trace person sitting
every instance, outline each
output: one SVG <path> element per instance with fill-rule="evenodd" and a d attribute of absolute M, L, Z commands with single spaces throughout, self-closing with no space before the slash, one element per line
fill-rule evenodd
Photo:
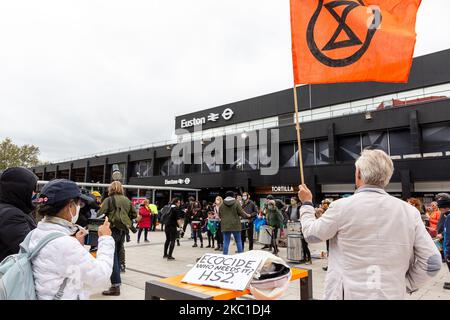
<path fill-rule="evenodd" d="M 357 189 L 352 196 L 334 201 L 320 218 L 316 220 L 312 194 L 305 184 L 300 186 L 299 197 L 303 204 L 301 208 L 301 221 L 303 234 L 308 243 L 320 242 L 330 239 L 328 272 L 325 287 L 325 299 L 404 299 L 407 293 L 413 293 L 429 280 L 438 274 L 442 264 L 439 251 L 425 228 L 419 211 L 407 203 L 388 194 L 384 189 L 388 184 L 395 168 L 391 159 L 383 150 L 369 150 L 365 149 L 355 164 L 355 182 Z"/>

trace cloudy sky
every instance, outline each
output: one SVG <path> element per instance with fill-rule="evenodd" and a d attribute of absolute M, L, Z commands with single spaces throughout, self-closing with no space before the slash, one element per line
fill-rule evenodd
<path fill-rule="evenodd" d="M 283 0 L 120 0 L 75 0 L 26 0 L 16 1 L 0 0 L 0 140 L 9 136 L 18 144 L 32 143 L 41 147 L 41 159 L 51 161 L 172 138 L 175 116 L 288 88 L 292 85 L 292 69 L 290 47 L 289 0 Z M 450 0 L 424 0 L 419 12 L 417 26 L 418 37 L 415 56 L 450 48 Z"/>

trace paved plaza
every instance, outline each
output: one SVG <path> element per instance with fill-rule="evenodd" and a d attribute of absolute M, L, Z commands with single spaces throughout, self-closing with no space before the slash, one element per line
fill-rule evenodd
<path fill-rule="evenodd" d="M 132 235 L 132 241 L 126 244 L 126 255 L 127 269 L 126 273 L 122 273 L 122 286 L 121 297 L 108 297 L 102 296 L 100 292 L 105 288 L 99 288 L 99 293 L 91 295 L 91 299 L 112 299 L 143 300 L 145 295 L 145 282 L 149 280 L 153 280 L 185 273 L 195 264 L 196 259 L 205 253 L 218 252 L 208 248 L 192 248 L 193 241 L 185 238 L 181 240 L 181 246 L 175 247 L 174 256 L 176 261 L 168 261 L 162 258 L 163 247 L 165 239 L 164 232 L 158 231 L 149 233 L 149 237 L 150 243 L 136 243 L 136 235 Z M 443 266 L 438 276 L 431 281 L 423 288 L 408 298 L 414 300 L 450 300 L 450 292 L 442 288 L 444 281 L 450 281 L 450 276 L 448 273 L 447 267 Z M 293 264 L 293 266 L 301 268 L 309 268 L 313 270 L 313 294 L 315 299 L 322 299 L 324 291 L 324 285 L 326 272 L 321 269 L 327 264 L 327 259 L 313 259 L 313 265 Z M 288 291 L 282 299 L 299 299 L 300 295 L 299 290 L 299 280 L 291 283 Z M 325 250 L 325 243 L 310 245 L 311 251 L 316 251 Z M 287 252 L 286 248 L 280 248 L 279 256 L 285 259 Z M 262 245 L 256 244 L 254 249 L 260 249 Z M 229 252 L 233 252 L 236 247 L 232 245 Z M 244 297 L 244 299 L 251 299 L 251 297 Z M 248 248 L 248 242 L 245 247 Z"/>

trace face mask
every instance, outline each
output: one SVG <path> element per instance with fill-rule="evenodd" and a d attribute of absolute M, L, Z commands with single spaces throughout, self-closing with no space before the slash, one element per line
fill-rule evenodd
<path fill-rule="evenodd" d="M 77 205 L 76 208 L 76 213 L 74 217 L 73 215 L 71 221 L 74 225 L 76 223 L 79 217 L 80 207 L 81 209 L 80 205 Z"/>
<path fill-rule="evenodd" d="M 247 196 L 243 196 L 242 200 L 243 199 L 245 201 L 248 199 Z"/>
<path fill-rule="evenodd" d="M 269 205 L 268 208 L 272 210 L 274 209 L 274 206 L 273 205 Z"/>

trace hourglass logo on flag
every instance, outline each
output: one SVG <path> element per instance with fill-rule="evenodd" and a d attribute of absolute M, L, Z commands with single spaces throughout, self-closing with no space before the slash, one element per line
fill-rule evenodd
<path fill-rule="evenodd" d="M 407 82 L 412 60 L 416 38 L 415 27 L 416 16 L 421 0 L 415 0 L 290 0 L 291 18 L 292 52 L 295 84 L 304 84 L 363 81 L 398 82 Z"/>

